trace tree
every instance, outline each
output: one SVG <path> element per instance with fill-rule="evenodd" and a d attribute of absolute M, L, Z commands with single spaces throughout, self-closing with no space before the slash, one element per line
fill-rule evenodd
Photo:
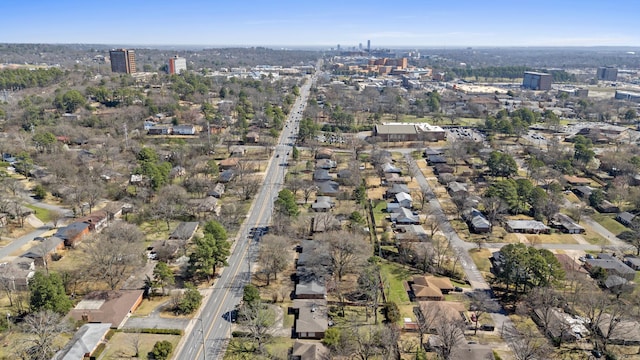
<path fill-rule="evenodd" d="M 386 302 L 384 305 L 383 309 L 387 322 L 393 324 L 397 323 L 401 318 L 401 314 L 397 304 L 394 302 Z"/>
<path fill-rule="evenodd" d="M 190 270 L 193 274 L 199 272 L 204 272 L 209 280 L 215 275 L 218 266 L 228 266 L 227 259 L 230 254 L 230 243 L 224 239 L 217 238 L 211 233 L 207 233 L 205 228 L 205 233 L 203 237 L 196 237 L 194 240 L 194 248 L 190 256 L 189 263 Z"/>
<path fill-rule="evenodd" d="M 501 152 L 495 151 L 491 153 L 487 163 L 491 175 L 499 177 L 510 177 L 517 174 L 518 168 L 517 164 L 511 155 Z"/>
<path fill-rule="evenodd" d="M 582 135 L 578 135 L 574 137 L 574 159 L 582 162 L 585 164 L 589 163 L 594 157 L 596 155 L 592 149 L 593 145 L 590 139 L 587 138 Z"/>
<path fill-rule="evenodd" d="M 69 90 L 63 94 L 59 94 L 54 101 L 54 106 L 61 110 L 69 113 L 73 113 L 78 109 L 86 104 L 86 99 L 79 91 L 75 90 Z"/>
<path fill-rule="evenodd" d="M 251 340 L 254 344 L 255 348 L 259 354 L 265 354 L 265 345 L 270 341 L 275 330 L 276 319 L 274 310 L 263 304 L 259 303 L 254 306 L 242 305 L 239 310 L 239 323 L 247 329 Z"/>
<path fill-rule="evenodd" d="M 315 249 L 320 252 L 324 252 L 329 256 L 331 264 L 331 269 L 340 282 L 344 275 L 353 273 L 371 254 L 372 251 L 368 243 L 361 234 L 354 232 L 350 232 L 342 230 L 340 231 L 325 233 L 317 238 L 326 245 L 325 249 Z"/>
<path fill-rule="evenodd" d="M 294 194 L 288 189 L 282 189 L 278 194 L 278 196 L 275 202 L 276 211 L 289 217 L 296 217 L 299 213 L 298 205 L 297 205 Z"/>
<path fill-rule="evenodd" d="M 30 306 L 32 312 L 37 312 L 41 310 L 50 310 L 57 313 L 64 314 L 68 312 L 72 306 L 72 302 L 65 293 L 63 281 L 58 274 L 54 273 L 47 275 L 40 272 L 36 272 L 29 282 L 29 290 L 31 291 Z"/>
<path fill-rule="evenodd" d="M 39 132 L 33 136 L 33 140 L 36 148 L 40 153 L 45 152 L 51 153 L 54 146 L 57 142 L 55 135 L 49 132 Z"/>
<path fill-rule="evenodd" d="M 153 359 L 158 360 L 168 360 L 173 349 L 172 343 L 167 340 L 162 340 L 155 343 L 151 352 L 153 355 Z"/>
<path fill-rule="evenodd" d="M 92 239 L 88 241 L 88 245 L 86 253 L 86 265 L 94 279 L 106 282 L 112 290 L 115 290 L 118 284 L 122 281 L 125 276 L 144 263 L 144 257 L 142 252 L 141 243 L 143 236 L 139 229 L 134 225 L 126 223 L 122 223 L 117 226 L 110 226 L 106 228 L 100 233 L 94 235 Z"/>
<path fill-rule="evenodd" d="M 165 262 L 159 261 L 156 265 L 153 271 L 153 277 L 156 284 L 160 285 L 162 289 L 162 293 L 165 294 L 165 287 L 173 285 L 175 282 L 173 272 Z"/>
<path fill-rule="evenodd" d="M 378 264 L 374 262 L 370 262 L 368 266 L 364 267 L 357 280 L 358 288 L 358 292 L 366 303 L 366 319 L 369 320 L 369 308 L 371 308 L 374 315 L 374 322 L 378 324 L 378 309 L 379 301 L 382 295 L 383 286 L 381 277 L 380 276 L 380 268 Z"/>
<path fill-rule="evenodd" d="M 528 328 L 522 333 L 514 328 L 510 328 L 505 335 L 505 339 L 511 344 L 514 356 L 518 360 L 537 360 L 548 359 L 550 354 L 551 350 L 545 338 L 540 336 L 538 331 L 534 329 Z"/>
<path fill-rule="evenodd" d="M 261 300 L 259 291 L 257 287 L 251 284 L 248 284 L 244 287 L 243 292 L 243 303 L 248 305 L 249 306 L 255 306 L 255 305 L 260 303 Z"/>
<path fill-rule="evenodd" d="M 190 283 L 185 284 L 186 289 L 183 294 L 174 300 L 175 304 L 174 310 L 176 314 L 190 314 L 194 312 L 199 308 L 202 301 L 202 296 L 196 287 Z"/>
<path fill-rule="evenodd" d="M 589 198 L 589 204 L 593 207 L 597 207 L 602 204 L 602 203 L 605 199 L 605 195 L 603 191 L 600 189 L 594 189 L 590 195 Z"/>
<path fill-rule="evenodd" d="M 451 357 L 464 339 L 464 322 L 461 320 L 451 318 L 440 312 L 440 318 L 436 323 L 436 333 L 440 341 L 440 345 L 436 350 L 441 359 L 449 360 Z"/>
<path fill-rule="evenodd" d="M 474 325 L 474 335 L 477 334 L 478 327 L 478 323 L 482 315 L 486 313 L 494 313 L 500 311 L 500 306 L 491 296 L 487 291 L 481 290 L 475 290 L 469 294 L 471 300 L 470 309 L 475 318 Z"/>
<path fill-rule="evenodd" d="M 286 249 L 290 246 L 288 239 L 284 237 L 269 234 L 262 237 L 257 260 L 262 272 L 266 275 L 267 281 L 266 285 L 270 286 L 271 275 L 275 281 L 277 278 L 277 274 L 286 269 L 289 264 L 289 260 L 287 256 L 284 256 Z"/>
<path fill-rule="evenodd" d="M 25 317 L 22 327 L 25 333 L 31 334 L 23 342 L 27 347 L 23 349 L 23 353 L 28 359 L 35 360 L 48 360 L 55 354 L 58 349 L 54 342 L 57 336 L 68 330 L 68 326 L 59 313 L 51 310 L 44 310 L 35 312 Z"/>

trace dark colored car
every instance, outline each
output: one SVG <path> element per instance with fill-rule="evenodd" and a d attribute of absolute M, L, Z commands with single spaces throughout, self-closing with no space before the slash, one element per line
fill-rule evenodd
<path fill-rule="evenodd" d="M 455 287 L 454 290 L 456 292 L 463 292 L 463 289 L 460 287 Z"/>

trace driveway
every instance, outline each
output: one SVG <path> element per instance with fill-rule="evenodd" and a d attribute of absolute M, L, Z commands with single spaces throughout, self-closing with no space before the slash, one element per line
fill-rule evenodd
<path fill-rule="evenodd" d="M 128 328 L 171 329 L 180 329 L 182 330 L 186 328 L 190 320 L 186 318 L 165 318 L 160 316 L 161 309 L 168 305 L 172 301 L 169 300 L 154 309 L 148 316 L 142 317 L 131 317 L 125 322 L 124 328 Z"/>

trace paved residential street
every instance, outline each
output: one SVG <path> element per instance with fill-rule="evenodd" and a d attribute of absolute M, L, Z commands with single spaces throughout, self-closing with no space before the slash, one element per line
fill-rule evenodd
<path fill-rule="evenodd" d="M 429 199 L 429 204 L 440 225 L 441 232 L 449 239 L 454 250 L 459 257 L 461 265 L 472 288 L 486 291 L 491 293 L 491 289 L 476 266 L 468 252 L 474 245 L 466 242 L 461 239 L 452 227 L 443 211 L 440 203 L 421 171 L 416 174 L 416 180 L 421 188 L 425 190 Z M 500 313 L 491 313 L 496 329 L 503 333 L 513 334 L 517 333 L 514 324 L 501 307 Z M 418 166 L 410 154 L 405 154 L 406 161 L 412 166 Z M 515 339 L 511 336 L 504 339 L 512 349 Z"/>

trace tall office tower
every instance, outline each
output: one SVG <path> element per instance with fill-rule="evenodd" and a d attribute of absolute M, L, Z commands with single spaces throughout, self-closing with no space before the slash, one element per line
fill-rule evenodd
<path fill-rule="evenodd" d="M 526 71 L 524 73 L 522 86 L 526 89 L 537 90 L 550 90 L 551 88 L 552 78 L 551 74 L 535 72 Z"/>
<path fill-rule="evenodd" d="M 367 40 L 367 52 L 370 53 L 371 51 L 371 45 L 370 47 L 371 43 L 370 40 Z"/>
<path fill-rule="evenodd" d="M 359 43 L 358 49 L 361 51 L 363 48 L 363 47 L 362 43 Z"/>
<path fill-rule="evenodd" d="M 111 66 L 112 72 L 121 73 L 126 73 L 131 74 L 136 72 L 136 65 L 135 54 L 134 50 L 122 49 L 118 49 L 116 50 L 110 50 L 110 56 Z"/>
<path fill-rule="evenodd" d="M 337 44 L 337 50 L 340 51 L 341 49 L 341 48 L 340 44 Z"/>
<path fill-rule="evenodd" d="M 617 81 L 617 79 L 618 69 L 613 67 L 599 67 L 597 70 L 597 80 L 612 81 Z"/>
<path fill-rule="evenodd" d="M 179 74 L 182 72 L 187 70 L 186 61 L 186 59 L 181 57 L 175 56 L 169 59 L 168 70 L 169 74 Z"/>

